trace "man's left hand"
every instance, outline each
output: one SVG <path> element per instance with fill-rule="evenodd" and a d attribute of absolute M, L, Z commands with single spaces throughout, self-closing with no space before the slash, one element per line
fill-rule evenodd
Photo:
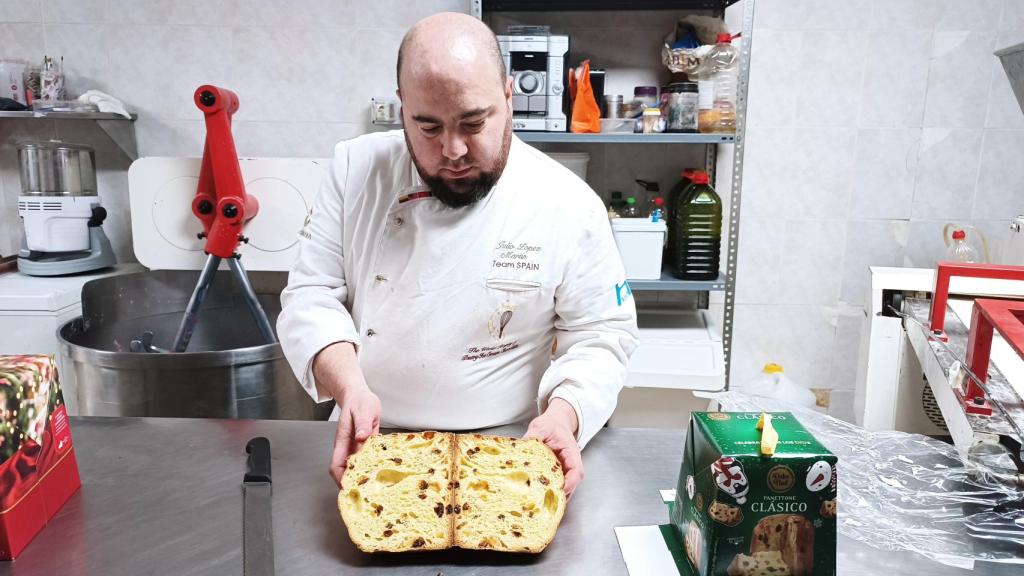
<path fill-rule="evenodd" d="M 565 491 L 567 498 L 571 498 L 573 492 L 582 481 L 584 476 L 581 452 L 575 436 L 578 426 L 577 416 L 571 405 L 561 398 L 553 398 L 544 413 L 531 421 L 524 438 L 537 438 L 546 444 L 557 456 L 561 462 L 565 477 Z"/>

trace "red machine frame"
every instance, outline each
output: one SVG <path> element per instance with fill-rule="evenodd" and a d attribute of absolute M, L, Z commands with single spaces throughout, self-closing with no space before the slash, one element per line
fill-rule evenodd
<path fill-rule="evenodd" d="M 976 299 L 973 304 L 966 360 L 969 368 L 982 384 L 980 384 L 968 376 L 964 388 L 954 391 L 967 414 L 992 415 L 992 404 L 986 399 L 983 384 L 987 382 L 993 337 L 996 330 L 1018 355 L 1024 357 L 1024 301 L 1014 300 Z M 948 300 L 950 279 L 955 276 L 1009 280 L 1024 280 L 1024 267 L 1020 266 L 941 262 L 937 266 L 935 287 L 932 294 L 930 321 L 931 338 L 943 341 L 949 341 L 944 329 L 945 314 Z"/>

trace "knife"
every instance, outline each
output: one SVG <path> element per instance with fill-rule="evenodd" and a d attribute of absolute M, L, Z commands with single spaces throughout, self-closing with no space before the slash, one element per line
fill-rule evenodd
<path fill-rule="evenodd" d="M 272 498 L 270 444 L 266 437 L 255 437 L 246 444 L 247 460 L 247 468 L 242 485 L 243 499 L 243 576 L 273 576 L 275 571 L 274 564 L 272 517 Z"/>

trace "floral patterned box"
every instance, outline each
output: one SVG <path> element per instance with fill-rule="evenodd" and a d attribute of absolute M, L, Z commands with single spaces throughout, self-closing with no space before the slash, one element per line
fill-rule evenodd
<path fill-rule="evenodd" d="M 40 355 L 0 356 L 0 560 L 13 560 L 81 485 L 67 415 L 59 385 L 56 367 L 52 356 Z"/>

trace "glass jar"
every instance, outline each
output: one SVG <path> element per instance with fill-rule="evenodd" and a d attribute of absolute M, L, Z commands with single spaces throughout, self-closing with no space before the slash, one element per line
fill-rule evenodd
<path fill-rule="evenodd" d="M 667 131 L 689 133 L 698 132 L 698 88 L 696 83 L 674 83 L 668 86 L 669 95 L 668 102 Z"/>

